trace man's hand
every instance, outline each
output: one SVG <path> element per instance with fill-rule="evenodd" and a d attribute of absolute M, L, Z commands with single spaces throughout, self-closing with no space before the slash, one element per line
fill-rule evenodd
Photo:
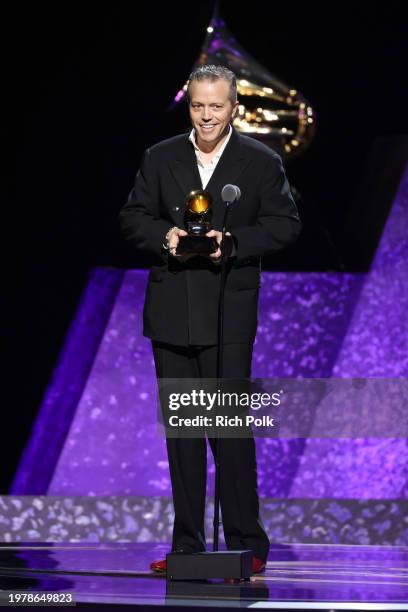
<path fill-rule="evenodd" d="M 166 238 L 168 245 L 170 255 L 182 263 L 197 255 L 195 253 L 186 253 L 178 255 L 176 252 L 179 242 L 180 237 L 187 236 L 187 232 L 184 230 L 177 227 L 174 227 L 167 233 Z"/>
<path fill-rule="evenodd" d="M 221 259 L 221 251 L 220 247 L 222 240 L 222 232 L 214 230 L 211 230 L 205 235 L 209 237 L 214 237 L 218 245 L 218 249 L 213 253 L 208 256 L 213 262 L 214 263 L 220 263 Z M 226 236 L 231 236 L 230 232 L 226 232 Z"/>

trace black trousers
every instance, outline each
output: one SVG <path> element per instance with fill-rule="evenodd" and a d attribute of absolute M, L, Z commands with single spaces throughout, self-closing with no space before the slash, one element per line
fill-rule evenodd
<path fill-rule="evenodd" d="M 254 438 L 222 438 L 218 440 L 220 463 L 220 497 L 222 520 L 225 540 L 228 550 L 251 549 L 260 560 L 266 561 L 270 544 L 259 515 L 256 456 Z M 204 520 L 207 467 L 206 463 L 207 451 L 205 438 L 166 438 L 175 514 L 172 549 L 196 552 L 205 550 L 205 541 Z M 195 346 L 181 347 L 153 341 L 153 349 L 157 378 L 216 378 L 216 346 L 199 347 Z M 223 367 L 223 378 L 250 378 L 253 344 L 224 344 Z M 214 453 L 214 439 L 209 438 L 210 445 Z"/>

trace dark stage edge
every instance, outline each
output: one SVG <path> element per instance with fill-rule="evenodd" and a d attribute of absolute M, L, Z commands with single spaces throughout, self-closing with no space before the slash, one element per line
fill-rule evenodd
<path fill-rule="evenodd" d="M 272 544 L 266 574 L 252 577 L 249 582 L 236 584 L 195 582 L 191 583 L 167 583 L 165 578 L 149 573 L 149 565 L 152 560 L 163 558 L 169 547 L 162 544 L 62 542 L 4 543 L 0 544 L 0 587 L 2 591 L 57 592 L 73 592 L 78 606 L 91 609 L 109 604 L 110 609 L 127 605 L 145 607 L 195 607 L 262 608 L 288 610 L 408 610 L 408 547 L 292 544 Z"/>

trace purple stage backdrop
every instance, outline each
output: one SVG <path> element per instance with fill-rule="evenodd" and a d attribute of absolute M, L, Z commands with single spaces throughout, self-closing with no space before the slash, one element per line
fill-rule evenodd
<path fill-rule="evenodd" d="M 139 270 L 122 271 L 98 270 L 93 274 L 75 326 L 99 315 L 97 329 L 104 327 L 102 339 L 90 362 L 86 334 L 81 347 L 71 339 L 61 356 L 58 377 L 54 377 L 34 430 L 42 432 L 40 449 L 34 437 L 29 442 L 12 489 L 13 494 L 45 494 L 57 496 L 171 496 L 171 491 L 164 440 L 156 434 L 156 386 L 150 343 L 141 334 L 141 319 L 147 272 Z M 408 171 L 401 183 L 370 272 L 366 274 L 319 273 L 263 273 L 257 334 L 252 373 L 254 377 L 406 377 L 408 373 L 408 286 Z M 309 498 L 396 499 L 407 498 L 408 447 L 405 439 L 327 439 L 289 440 L 257 439 L 260 496 L 267 498 Z M 47 482 L 41 479 L 41 455 L 53 439 L 55 429 L 65 432 L 58 451 L 49 456 Z M 101 314 L 100 302 L 110 291 L 117 295 L 112 308 Z M 213 464 L 208 482 L 212 493 Z M 68 365 L 62 372 L 61 363 Z"/>

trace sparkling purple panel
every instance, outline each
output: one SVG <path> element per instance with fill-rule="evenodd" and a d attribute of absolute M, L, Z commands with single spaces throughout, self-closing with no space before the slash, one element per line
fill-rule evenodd
<path fill-rule="evenodd" d="M 153 496 L 134 497 L 130 496 L 68 496 L 25 496 L 0 496 L 0 542 L 25 542 L 29 541 L 46 542 L 55 541 L 68 542 L 128 541 L 139 542 L 171 542 L 174 516 L 171 497 Z M 314 544 L 372 544 L 408 546 L 408 500 L 298 499 L 278 499 L 260 498 L 261 514 L 265 528 L 272 542 L 308 542 Z M 205 528 L 208 543 L 213 531 L 213 498 L 206 499 Z"/>
<path fill-rule="evenodd" d="M 370 272 L 365 277 L 359 298 L 333 370 L 333 375 L 337 377 L 382 377 L 395 378 L 408 376 L 408 169 L 407 168 L 382 235 Z M 291 486 L 291 497 L 335 497 L 368 499 L 373 498 L 408 498 L 408 445 L 406 439 L 314 440 L 308 439 L 305 444 L 299 466 Z"/>
<path fill-rule="evenodd" d="M 407 376 L 406 344 L 408 297 L 404 282 L 407 277 L 407 175 L 396 199 L 371 272 L 367 275 L 264 273 L 259 315 L 259 326 L 254 355 L 253 377 L 281 376 L 309 377 L 338 376 Z M 143 271 L 128 271 L 126 275 L 69 432 L 48 492 L 54 495 L 110 495 L 169 496 L 171 492 L 163 440 L 155 434 L 155 398 L 156 388 L 150 344 L 141 334 L 141 316 L 147 274 Z M 264 440 L 257 440 L 260 494 L 265 497 L 397 498 L 406 496 L 407 446 L 405 440 Z"/>
<path fill-rule="evenodd" d="M 147 495 L 170 494 L 168 471 L 164 442 L 156 433 L 156 384 L 150 342 L 143 337 L 141 331 L 142 309 L 147 276 L 147 271 L 128 271 L 124 279 L 91 372 L 77 409 L 67 440 L 48 490 L 50 495 L 68 495 L 80 493 L 86 495 Z"/>
<path fill-rule="evenodd" d="M 366 277 L 358 303 L 354 311 L 352 321 L 333 371 L 334 375 L 340 377 L 408 377 L 408 168 L 407 168 L 385 227 L 370 273 Z"/>
<path fill-rule="evenodd" d="M 295 377 L 300 378 L 324 378 L 330 376 L 359 295 L 364 279 L 364 275 L 328 273 L 263 273 L 259 307 L 258 326 L 253 360 L 252 373 L 253 378 Z"/>
<path fill-rule="evenodd" d="M 36 421 L 27 445 L 24 451 L 10 491 L 13 495 L 32 494 L 41 494 L 46 492 L 51 479 L 68 431 L 75 414 L 82 391 L 87 379 L 108 319 L 124 274 L 122 270 L 96 268 L 90 272 L 88 284 L 68 333 L 51 381 L 47 389 Z"/>

